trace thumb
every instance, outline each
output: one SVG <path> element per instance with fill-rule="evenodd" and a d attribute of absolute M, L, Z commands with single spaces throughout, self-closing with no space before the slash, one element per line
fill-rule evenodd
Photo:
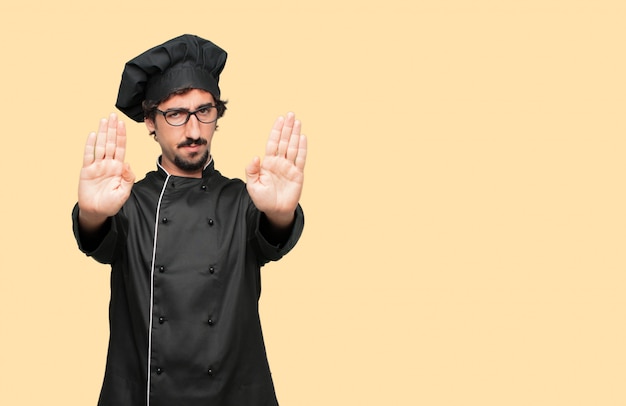
<path fill-rule="evenodd" d="M 135 175 L 131 169 L 129 164 L 125 162 L 122 174 L 122 183 L 127 187 L 132 187 L 133 184 L 135 179 Z"/>
<path fill-rule="evenodd" d="M 246 173 L 247 183 L 253 183 L 257 181 L 259 177 L 260 173 L 260 161 L 259 157 L 254 157 L 251 163 L 247 165 L 246 169 Z"/>

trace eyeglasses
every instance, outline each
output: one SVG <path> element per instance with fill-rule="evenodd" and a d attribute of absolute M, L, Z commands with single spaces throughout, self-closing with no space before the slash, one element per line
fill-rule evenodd
<path fill-rule="evenodd" d="M 218 112 L 216 106 L 210 105 L 211 104 L 202 106 L 195 111 L 191 111 L 184 109 L 170 109 L 163 111 L 156 109 L 156 112 L 160 113 L 165 119 L 167 123 L 173 126 L 181 126 L 186 124 L 193 114 L 200 123 L 208 124 L 214 122 L 218 119 Z"/>

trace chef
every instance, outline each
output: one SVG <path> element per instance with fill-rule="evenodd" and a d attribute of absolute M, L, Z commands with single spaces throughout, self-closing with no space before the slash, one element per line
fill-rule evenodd
<path fill-rule="evenodd" d="M 98 405 L 103 406 L 270 406 L 278 404 L 266 354 L 258 308 L 261 286 L 261 266 L 281 258 L 294 247 L 303 230 L 304 218 L 300 203 L 308 141 L 301 133 L 301 124 L 292 112 L 276 120 L 270 133 L 263 159 L 256 157 L 246 166 L 246 181 L 224 177 L 216 168 L 211 143 L 219 120 L 227 108 L 221 97 L 219 78 L 228 54 L 212 42 L 193 35 L 183 35 L 148 50 L 128 62 L 123 69 L 116 107 L 133 121 L 142 122 L 162 150 L 154 169 L 137 182 L 129 164 L 125 162 L 126 130 L 124 122 L 114 114 L 100 121 L 98 129 L 87 137 L 78 189 L 78 201 L 72 213 L 73 229 L 80 250 L 97 261 L 111 266 L 110 335 L 105 374 Z"/>

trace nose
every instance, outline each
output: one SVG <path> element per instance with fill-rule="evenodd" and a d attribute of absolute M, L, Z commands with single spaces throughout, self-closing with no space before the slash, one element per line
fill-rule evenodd
<path fill-rule="evenodd" d="M 188 122 L 185 125 L 186 133 L 187 137 L 195 140 L 200 138 L 201 134 L 201 130 L 200 126 L 202 125 L 194 114 L 192 114 L 189 118 Z"/>

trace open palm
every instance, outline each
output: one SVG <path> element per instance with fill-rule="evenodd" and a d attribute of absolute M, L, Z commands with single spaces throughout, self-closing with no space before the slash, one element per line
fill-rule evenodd
<path fill-rule="evenodd" d="M 113 113 L 108 119 L 101 120 L 98 132 L 90 134 L 86 143 L 82 168 L 80 174 L 78 193 L 78 202 L 79 208 L 84 214 L 96 217 L 108 217 L 116 214 L 129 197 L 135 178 L 128 164 L 124 163 L 126 143 L 126 133 L 124 123 L 118 120 Z"/>
<path fill-rule="evenodd" d="M 279 117 L 276 121 L 270 134 L 266 147 L 265 156 L 262 162 L 258 157 L 251 162 L 246 169 L 248 191 L 257 208 L 270 217 L 275 216 L 279 217 L 292 216 L 301 196 L 304 178 L 304 169 L 307 151 L 307 138 L 300 134 L 301 124 L 295 117 L 294 113 L 289 113 L 286 118 Z"/>

